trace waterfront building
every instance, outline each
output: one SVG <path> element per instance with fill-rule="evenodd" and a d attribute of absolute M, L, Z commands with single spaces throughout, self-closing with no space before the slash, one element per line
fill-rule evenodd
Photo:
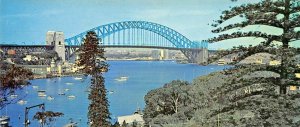
<path fill-rule="evenodd" d="M 218 61 L 218 65 L 222 65 L 227 64 L 225 60 L 223 59 L 219 59 Z"/>
<path fill-rule="evenodd" d="M 47 73 L 50 74 L 60 76 L 65 73 L 69 73 L 73 72 L 72 69 L 72 64 L 70 64 L 67 62 L 62 62 L 62 63 L 60 62 L 56 64 L 57 63 L 53 60 L 55 59 L 52 59 L 50 66 L 47 67 Z"/>
<path fill-rule="evenodd" d="M 18 65 L 21 66 L 32 71 L 34 75 L 38 76 L 39 77 L 46 77 L 46 76 L 48 73 L 47 69 L 48 65 Z"/>
<path fill-rule="evenodd" d="M 56 64 L 53 58 L 50 64 L 51 65 L 47 67 L 47 70 L 48 74 L 56 74 L 57 73 L 57 69 Z"/>
<path fill-rule="evenodd" d="M 128 125 L 132 125 L 135 121 L 138 125 L 143 125 L 144 124 L 143 115 L 139 114 L 133 114 L 131 115 L 121 116 L 117 118 L 119 123 L 121 124 L 125 121 Z"/>
<path fill-rule="evenodd" d="M 22 59 L 25 61 L 31 61 L 32 60 L 32 56 L 31 55 L 27 55 Z"/>
<path fill-rule="evenodd" d="M 117 119 L 120 124 L 121 124 L 125 121 L 127 124 L 132 125 L 134 123 L 135 123 L 140 126 L 142 126 L 144 123 L 142 110 L 141 112 L 140 108 L 139 108 L 133 113 L 135 114 L 123 116 L 119 116 Z"/>
<path fill-rule="evenodd" d="M 8 50 L 7 53 L 9 55 L 15 55 L 16 53 L 16 51 L 11 49 L 12 50 Z"/>
<path fill-rule="evenodd" d="M 26 55 L 23 59 L 25 61 L 34 61 L 38 60 L 38 57 L 30 55 Z"/>

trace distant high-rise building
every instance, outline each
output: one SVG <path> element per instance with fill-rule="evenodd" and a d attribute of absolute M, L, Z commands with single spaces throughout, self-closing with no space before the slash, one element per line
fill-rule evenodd
<path fill-rule="evenodd" d="M 57 52 L 59 57 L 60 57 L 62 61 L 65 61 L 65 48 L 64 37 L 64 33 L 60 31 L 48 31 L 46 35 L 46 44 L 49 45 L 53 45 L 54 47 L 54 51 L 56 51 Z"/>

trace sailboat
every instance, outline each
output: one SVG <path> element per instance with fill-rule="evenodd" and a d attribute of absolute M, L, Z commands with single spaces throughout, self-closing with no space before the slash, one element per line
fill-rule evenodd
<path fill-rule="evenodd" d="M 77 97 L 73 95 L 69 95 L 68 98 L 69 99 L 75 99 Z"/>
<path fill-rule="evenodd" d="M 21 105 L 27 104 L 27 101 L 23 100 L 21 100 L 17 102 L 20 106 Z"/>
<path fill-rule="evenodd" d="M 11 97 L 13 99 L 18 97 L 18 95 L 17 94 L 14 94 L 10 95 L 10 99 Z"/>
<path fill-rule="evenodd" d="M 76 77 L 73 79 L 77 80 L 81 80 L 83 78 L 79 77 Z"/>
<path fill-rule="evenodd" d="M 8 127 L 8 124 L 10 120 L 10 117 L 8 116 L 0 116 L 0 123 L 1 127 L 3 126 L 6 127 L 7 126 Z"/>
<path fill-rule="evenodd" d="M 46 96 L 46 91 L 44 90 L 39 90 L 38 92 L 38 96 L 41 97 L 46 97 L 47 95 Z"/>
<path fill-rule="evenodd" d="M 50 96 L 49 97 L 48 95 L 47 100 L 52 101 L 50 100 L 54 100 L 54 97 Z"/>
<path fill-rule="evenodd" d="M 128 77 L 126 76 L 121 76 L 121 77 L 114 79 L 119 82 L 127 81 L 128 79 Z"/>
<path fill-rule="evenodd" d="M 65 94 L 60 88 L 58 94 L 59 95 L 65 95 Z"/>

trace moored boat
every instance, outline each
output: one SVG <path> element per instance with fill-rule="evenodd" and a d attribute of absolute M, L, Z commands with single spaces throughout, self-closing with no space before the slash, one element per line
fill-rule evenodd
<path fill-rule="evenodd" d="M 121 82 L 129 80 L 128 79 L 128 77 L 126 76 L 122 76 L 120 77 L 115 79 L 115 80 Z"/>
<path fill-rule="evenodd" d="M 9 96 L 12 98 L 17 98 L 19 96 L 15 94 L 13 94 Z"/>
<path fill-rule="evenodd" d="M 83 78 L 79 77 L 76 77 L 73 79 L 77 80 L 81 80 Z"/>
<path fill-rule="evenodd" d="M 27 101 L 23 100 L 21 100 L 17 102 L 20 106 L 21 105 L 27 104 Z"/>
<path fill-rule="evenodd" d="M 75 83 L 68 82 L 64 84 L 68 85 L 73 85 Z"/>
<path fill-rule="evenodd" d="M 34 90 L 35 89 L 38 89 L 40 87 L 38 86 L 34 86 L 36 85 L 32 86 Z"/>
<path fill-rule="evenodd" d="M 37 93 L 38 91 L 38 96 L 41 97 L 46 97 L 47 95 L 46 96 L 46 91 L 44 90 L 38 90 Z"/>
<path fill-rule="evenodd" d="M 10 116 L 9 118 L 9 116 L 0 116 L 0 127 L 9 127 Z"/>
<path fill-rule="evenodd" d="M 54 100 L 54 97 L 50 96 L 49 97 L 48 95 L 47 100 L 52 101 L 50 100 Z"/>
<path fill-rule="evenodd" d="M 69 99 L 75 99 L 77 97 L 73 95 L 69 95 L 68 98 Z"/>

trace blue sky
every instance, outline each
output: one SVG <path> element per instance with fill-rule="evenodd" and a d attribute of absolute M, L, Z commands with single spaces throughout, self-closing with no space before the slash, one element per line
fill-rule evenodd
<path fill-rule="evenodd" d="M 22 44 L 22 42 L 26 42 L 26 44 L 44 44 L 46 32 L 50 30 L 59 31 L 63 31 L 66 38 L 73 36 L 94 27 L 105 24 L 115 22 L 133 20 L 139 20 L 155 22 L 172 28 L 186 36 L 191 40 L 203 40 L 217 35 L 210 33 L 212 28 L 207 24 L 211 23 L 221 15 L 222 10 L 229 9 L 229 6 L 233 6 L 237 4 L 248 2 L 261 1 L 259 0 L 241 0 L 238 2 L 232 2 L 229 0 L 63 0 L 0 0 L 0 43 L 9 43 Z M 217 44 L 220 46 L 211 46 L 214 48 L 224 48 L 224 45 L 229 46 L 232 45 L 226 44 Z"/>

